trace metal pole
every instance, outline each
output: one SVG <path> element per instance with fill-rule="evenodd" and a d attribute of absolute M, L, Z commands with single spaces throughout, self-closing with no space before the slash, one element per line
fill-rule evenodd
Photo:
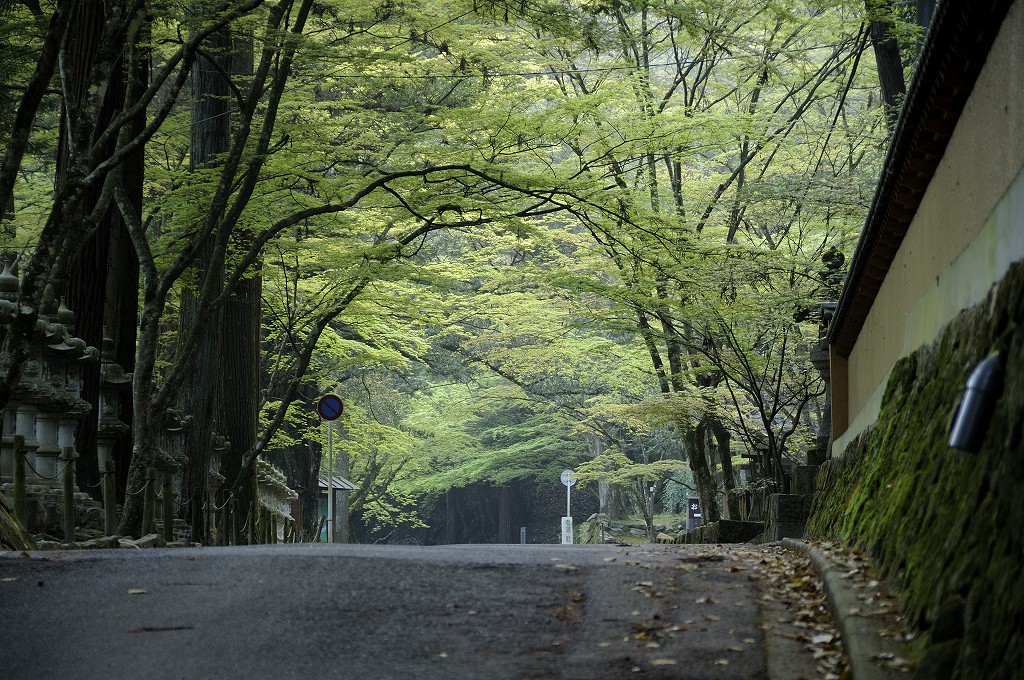
<path fill-rule="evenodd" d="M 327 420 L 328 435 L 327 439 L 328 449 L 328 477 L 327 481 L 328 493 L 328 543 L 334 543 L 335 537 L 335 517 L 333 479 L 334 462 L 333 453 L 333 428 L 331 422 Z"/>
<path fill-rule="evenodd" d="M 571 484 L 566 484 L 567 492 L 567 506 L 566 517 L 571 517 Z"/>

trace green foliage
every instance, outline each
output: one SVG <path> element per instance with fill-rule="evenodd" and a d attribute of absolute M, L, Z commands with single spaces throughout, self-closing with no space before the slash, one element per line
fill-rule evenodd
<path fill-rule="evenodd" d="M 261 6 L 232 22 L 237 34 L 250 36 L 257 68 L 264 54 L 273 55 L 270 80 L 250 94 L 256 75 L 232 72 L 237 172 L 225 173 L 231 154 L 210 168 L 191 167 L 189 97 L 180 94 L 145 145 L 144 249 L 152 254 L 153 276 L 172 276 L 163 299 L 150 289 L 142 296 L 162 330 L 155 381 L 166 385 L 177 365 L 177 290 L 197 284 L 197 272 L 176 273 L 182 258 L 208 244 L 204 229 L 224 241 L 225 287 L 208 296 L 212 306 L 230 294 L 233 281 L 259 275 L 262 281 L 264 401 L 262 411 L 268 447 L 283 449 L 322 436 L 306 409 L 289 403 L 300 390 L 337 390 L 349 404 L 341 450 L 360 489 L 352 508 L 382 526 L 415 522 L 415 501 L 466 484 L 555 479 L 568 466 L 623 486 L 672 476 L 697 454 L 685 437 L 708 422 L 721 423 L 747 447 L 767 441 L 779 453 L 804 437 L 819 389 L 804 356 L 817 331 L 807 311 L 836 296 L 841 273 L 822 276 L 822 257 L 831 248 L 850 253 L 872 192 L 885 132 L 871 61 L 860 31 L 863 6 L 829 0 L 535 3 L 329 0 L 313 3 L 305 29 L 295 34 L 269 23 L 276 6 Z M 38 118 L 16 193 L 13 237 L 2 247 L 30 249 L 52 211 L 59 106 L 52 96 Z M 172 65 L 185 40 L 216 17 L 173 1 L 158 3 L 146 42 L 155 72 Z M 3 18 L 0 85 L 26 78 L 38 28 L 21 10 Z M 273 79 L 294 47 L 289 77 L 275 89 Z M 0 88 L 0 111 L 10 110 L 10 95 Z"/>
<path fill-rule="evenodd" d="M 626 485 L 638 482 L 655 482 L 687 468 L 683 461 L 671 459 L 644 463 L 635 462 L 621 452 L 610 449 L 576 468 L 577 478 L 581 484 L 599 480 L 605 480 L 612 484 Z"/>

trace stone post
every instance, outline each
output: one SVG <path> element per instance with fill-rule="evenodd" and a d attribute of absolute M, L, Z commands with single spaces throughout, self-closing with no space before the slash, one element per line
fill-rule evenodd
<path fill-rule="evenodd" d="M 173 487 L 174 471 L 165 471 L 163 474 L 163 487 L 161 496 L 162 500 L 162 532 L 164 540 L 169 543 L 174 540 L 173 534 L 175 510 L 174 491 Z"/>
<path fill-rule="evenodd" d="M 0 484 L 5 485 L 13 483 L 14 456 L 14 438 L 16 429 L 17 403 L 10 400 L 2 412 L 3 424 L 3 435 L 0 441 Z"/>
<path fill-rule="evenodd" d="M 102 493 L 104 516 L 104 535 L 113 536 L 117 529 L 115 462 L 112 457 L 111 449 L 108 445 L 101 459 L 101 467 Z"/>
<path fill-rule="evenodd" d="M 157 470 L 152 466 L 147 468 L 146 475 L 147 480 L 144 489 L 143 516 L 142 525 L 142 535 L 148 535 L 154 533 L 155 495 L 155 488 L 157 476 Z"/>
<path fill-rule="evenodd" d="M 232 498 L 229 503 L 229 507 L 231 520 L 231 544 L 236 546 L 241 544 L 241 537 L 238 513 L 238 501 L 236 498 Z"/>
<path fill-rule="evenodd" d="M 218 540 L 219 545 L 226 546 L 230 544 L 231 533 L 230 532 L 230 512 L 231 504 L 229 502 L 221 508 L 219 533 Z"/>
<path fill-rule="evenodd" d="M 248 545 L 253 545 L 255 542 L 255 523 L 256 519 L 255 512 L 255 503 L 251 503 L 247 514 L 246 527 L 246 540 Z"/>
<path fill-rule="evenodd" d="M 60 459 L 64 462 L 63 477 L 63 524 L 65 543 L 74 543 L 75 535 L 75 490 L 76 492 L 74 465 L 79 456 L 73 447 L 63 447 Z"/>
<path fill-rule="evenodd" d="M 29 466 L 33 466 L 35 462 L 35 453 L 40 444 L 35 435 L 35 430 L 37 411 L 36 407 L 28 404 L 21 404 L 17 410 L 15 434 L 22 437 L 21 449 L 23 462 Z M 31 478 L 23 468 L 26 484 Z"/>
<path fill-rule="evenodd" d="M 15 516 L 22 526 L 27 528 L 27 500 L 26 477 L 26 454 L 25 439 L 23 435 L 17 434 L 14 438 L 13 485 L 13 500 Z"/>

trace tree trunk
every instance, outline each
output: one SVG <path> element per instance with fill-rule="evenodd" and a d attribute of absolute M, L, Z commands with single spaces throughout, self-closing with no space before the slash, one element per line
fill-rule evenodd
<path fill-rule="evenodd" d="M 217 429 L 229 440 L 229 448 L 222 463 L 221 473 L 226 479 L 223 497 L 243 472 L 242 463 L 244 455 L 255 444 L 259 426 L 262 276 L 257 265 L 252 275 L 238 282 L 221 312 L 223 328 L 229 331 L 223 335 L 220 345 L 221 367 Z M 233 37 L 232 52 L 230 60 L 232 74 L 251 75 L 253 71 L 253 50 L 251 37 L 236 32 Z M 248 507 L 256 498 L 255 477 L 242 481 L 237 497 L 239 507 Z M 238 226 L 232 233 L 231 244 L 233 250 L 242 251 L 249 249 L 254 234 Z M 338 542 L 348 542 L 347 506 L 345 515 L 336 514 L 346 521 L 336 523 L 335 532 Z M 338 538 L 339 532 L 344 538 Z"/>
<path fill-rule="evenodd" d="M 891 135 L 895 127 L 902 102 L 902 96 L 907 94 L 899 45 L 897 40 L 892 34 L 892 24 L 888 17 L 892 10 L 891 0 L 865 0 L 870 22 L 869 31 L 875 55 L 882 99 L 885 108 L 887 126 Z"/>
<path fill-rule="evenodd" d="M 691 428 L 685 435 L 688 459 L 700 499 L 702 516 L 705 523 L 717 522 L 721 517 L 721 512 L 718 501 L 717 484 L 714 473 L 709 465 L 706 449 L 707 435 L 707 423 L 703 420 L 695 428 Z"/>
<path fill-rule="evenodd" d="M 69 276 L 66 304 L 76 315 L 75 334 L 93 347 L 102 347 L 104 326 L 115 343 L 115 360 L 128 371 L 132 370 L 135 354 L 139 277 L 138 259 L 118 210 L 112 208 L 100 220 L 95 231 L 82 245 Z M 102 30 L 104 18 L 104 5 L 96 0 L 89 0 L 77 6 L 66 53 L 65 64 L 72 89 L 64 95 L 80 102 Z M 77 446 L 80 456 L 77 465 L 77 481 L 97 498 L 100 476 L 96 451 L 96 432 L 98 405 L 99 364 L 88 364 L 83 369 L 82 397 L 93 406 L 78 427 Z M 124 106 L 127 93 L 123 59 L 117 63 L 110 80 L 96 130 L 102 131 Z M 141 216 L 144 164 L 144 155 L 141 148 L 126 159 L 121 175 L 121 183 L 136 210 L 136 215 Z M 120 478 L 126 480 L 131 448 L 129 435 L 125 435 L 116 444 L 114 452 L 115 468 Z M 66 138 L 62 133 L 58 155 L 58 178 L 64 174 L 69 152 Z M 100 192 L 97 186 L 83 206 L 83 215 L 94 208 Z M 140 83 L 148 77 L 148 64 L 140 60 L 140 66 L 132 76 Z M 144 114 L 128 125 L 132 135 L 138 134 L 145 125 Z M 131 425 L 130 408 L 122 408 L 119 417 Z M 62 111 L 62 131 L 67 130 L 66 107 Z M 114 151 L 112 146 L 103 152 L 108 155 Z"/>
<path fill-rule="evenodd" d="M 714 438 L 722 468 L 723 482 L 726 500 L 726 517 L 730 519 L 740 519 L 739 500 L 735 490 L 736 486 L 735 473 L 731 462 L 730 435 L 719 418 L 709 418 L 709 426 L 711 434 Z"/>
<path fill-rule="evenodd" d="M 605 480 L 598 480 L 599 512 L 605 514 L 612 520 L 622 520 L 626 518 L 628 514 L 622 492 L 619 488 Z"/>
<path fill-rule="evenodd" d="M 210 451 L 214 430 L 214 411 L 221 382 L 221 336 L 223 324 L 220 318 L 221 310 L 204 309 L 196 292 L 211 284 L 218 293 L 222 287 L 225 266 L 222 257 L 217 256 L 216 237 L 207 241 L 193 271 L 195 279 L 194 288 L 183 290 L 179 320 L 179 333 L 183 337 L 206 315 L 212 314 L 217 317 L 213 322 L 201 324 L 202 331 L 194 350 L 196 380 L 183 385 L 177 403 L 178 409 L 194 418 L 185 433 L 185 450 L 188 460 L 183 491 L 190 496 L 193 539 L 205 543 L 208 539 L 203 513 L 203 506 L 215 500 L 209 497 Z M 230 31 L 223 29 L 212 34 L 204 44 L 204 50 L 194 64 L 191 85 L 192 90 L 190 159 L 193 170 L 217 164 L 218 155 L 228 150 L 230 143 L 229 103 L 231 94 L 225 74 L 230 72 Z"/>

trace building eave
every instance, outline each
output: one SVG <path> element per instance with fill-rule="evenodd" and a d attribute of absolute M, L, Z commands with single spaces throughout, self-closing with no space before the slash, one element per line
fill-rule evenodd
<path fill-rule="evenodd" d="M 941 160 L 1009 8 L 1014 0 L 991 0 L 985 3 L 966 0 L 946 0 L 939 4 L 903 107 L 895 129 L 867 219 L 858 243 L 827 339 L 839 356 L 849 357 L 883 282 Z"/>

